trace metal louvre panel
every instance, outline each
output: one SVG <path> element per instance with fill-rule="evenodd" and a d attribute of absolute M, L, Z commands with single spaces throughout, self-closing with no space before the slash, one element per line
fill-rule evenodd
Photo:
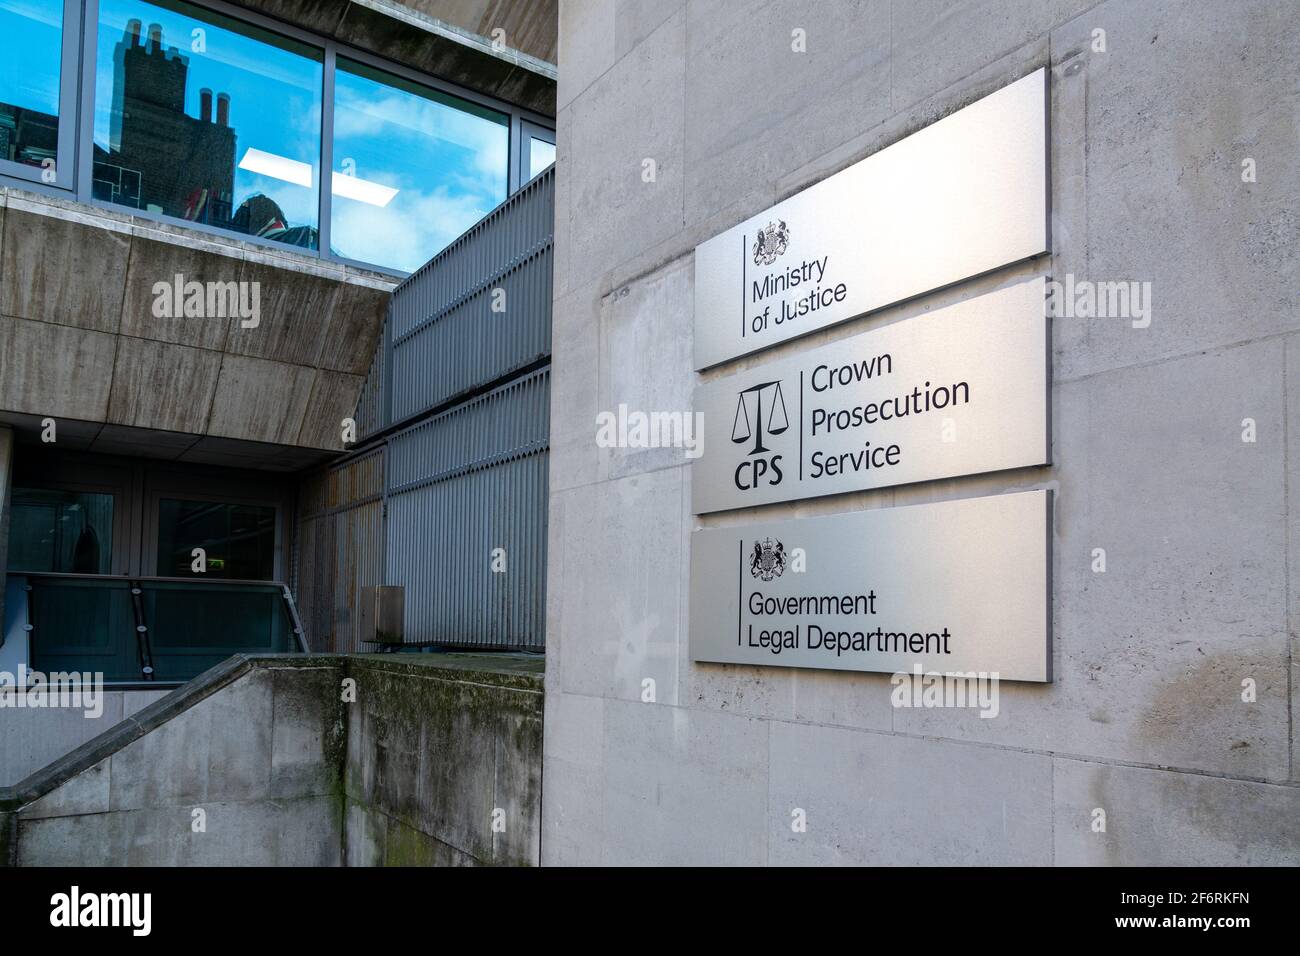
<path fill-rule="evenodd" d="M 554 170 L 538 176 L 399 286 L 393 293 L 390 311 L 392 408 L 390 422 L 403 420 L 533 364 L 549 355 L 552 276 Z M 504 312 L 493 312 L 494 290 L 504 290 Z"/>
<path fill-rule="evenodd" d="M 357 610 L 361 587 L 381 582 L 383 567 L 383 467 L 384 450 L 382 446 L 311 477 L 303 484 L 298 535 L 298 564 L 295 580 L 300 613 L 309 649 L 319 652 L 357 652 L 369 649 L 358 641 Z"/>
<path fill-rule="evenodd" d="M 545 639 L 545 585 L 554 211 L 554 168 L 532 180 L 403 282 L 391 296 L 382 339 L 365 379 L 355 414 L 359 442 L 400 427 L 373 448 L 304 482 L 301 500 L 297 584 L 310 648 L 345 652 L 374 650 L 358 641 L 360 588 L 375 583 L 405 587 L 405 643 L 487 648 L 543 650 Z M 490 570 L 495 548 L 505 550 L 505 573 Z M 493 312 L 494 289 L 504 290 L 504 312 Z"/>
<path fill-rule="evenodd" d="M 405 635 L 407 643 L 539 649 L 544 647 L 545 559 L 549 417 L 549 369 L 534 371 L 397 434 L 390 441 L 390 457 L 387 562 L 389 583 L 406 588 Z M 504 549 L 505 573 L 492 571 L 493 552 Z"/>

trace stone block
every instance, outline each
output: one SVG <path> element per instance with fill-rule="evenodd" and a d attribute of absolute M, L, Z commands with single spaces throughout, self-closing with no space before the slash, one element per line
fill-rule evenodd
<path fill-rule="evenodd" d="M 1131 280 L 1151 283 L 1150 327 L 1136 328 L 1125 318 L 1076 319 L 1087 346 L 1063 352 L 1057 374 L 1067 379 L 1114 367 L 1136 365 L 1294 330 L 1297 326 L 1295 289 L 1300 260 L 1300 218 L 1294 210 L 1294 183 L 1300 179 L 1300 135 L 1291 100 L 1278 83 L 1300 39 L 1300 20 L 1284 8 L 1261 1 L 1241 5 L 1234 16 L 1241 29 L 1207 29 L 1203 17 L 1187 15 L 1182 4 L 1107 2 L 1053 33 L 1053 48 L 1086 50 L 1075 59 L 1083 68 L 1060 83 L 1086 86 L 1087 134 L 1086 219 L 1070 226 L 1087 237 L 1087 278 L 1093 281 Z M 1092 54 L 1088 45 L 1092 28 L 1106 29 L 1107 53 Z M 1257 182 L 1242 182 L 1242 160 L 1255 160 Z"/>
<path fill-rule="evenodd" d="M 564 68 L 559 71 L 556 94 L 556 107 L 563 110 L 613 65 L 617 57 L 615 44 L 616 28 L 616 4 L 607 0 L 570 0 L 559 5 L 559 34 L 558 49 L 559 61 L 564 63 Z"/>
<path fill-rule="evenodd" d="M 342 440 L 342 420 L 353 416 L 364 380 L 362 376 L 336 372 L 320 369 L 315 374 L 310 398 L 307 404 L 296 444 L 307 447 L 329 449 L 341 453 L 345 447 Z"/>
<path fill-rule="evenodd" d="M 614 6 L 615 58 L 621 58 L 649 36 L 682 7 L 686 0 L 619 0 Z"/>
<path fill-rule="evenodd" d="M 223 360 L 213 402 L 208 434 L 233 438 L 292 445 L 300 434 L 317 373 L 312 368 L 228 354 Z"/>
<path fill-rule="evenodd" d="M 1155 769 L 1102 764 L 1056 758 L 1053 788 L 1055 864 L 1066 866 L 1292 866 L 1300 865 L 1300 788 Z M 1104 812 L 1104 833 L 1093 830 L 1099 808 Z"/>
<path fill-rule="evenodd" d="M 177 432 L 202 433 L 207 425 L 222 363 L 222 353 L 121 335 L 118 341 L 107 420 L 115 424 Z"/>
<path fill-rule="evenodd" d="M 700 221 L 738 201 L 747 208 L 740 219 L 771 203 L 770 184 L 861 131 L 876 125 L 891 114 L 891 5 L 883 2 L 853 2 L 836 5 L 832 16 L 815 0 L 738 5 L 717 1 L 689 4 L 686 32 L 686 175 L 685 202 L 688 224 Z M 806 52 L 797 52 L 795 30 L 803 30 Z M 674 62 L 680 64 L 682 53 L 677 50 Z"/>
<path fill-rule="evenodd" d="M 0 319 L 0 403 L 5 409 L 35 415 L 103 422 L 108 414 L 110 386 L 113 376 L 116 339 L 112 334 L 8 317 Z"/>
<path fill-rule="evenodd" d="M 606 781 L 604 753 L 604 699 L 563 693 L 556 686 L 546 694 L 545 742 L 542 778 L 545 782 L 545 799 L 541 801 L 541 861 L 543 866 L 587 866 L 600 864 L 603 827 L 603 806 Z"/>
<path fill-rule="evenodd" d="M 122 298 L 131 239 L 125 227 L 111 220 L 69 213 L 64 207 L 19 199 L 10 193 L 4 227 L 3 258 L 0 262 L 0 314 L 103 332 L 115 332 L 119 330 Z"/>
<path fill-rule="evenodd" d="M 549 487 L 552 493 L 592 483 L 598 479 L 601 453 L 596 443 L 596 421 L 600 406 L 599 358 L 600 354 L 600 301 L 594 285 L 588 285 L 557 301 L 553 311 L 553 353 L 550 378 L 551 397 L 549 471 Z"/>
<path fill-rule="evenodd" d="M 700 865 L 745 866 L 766 862 L 765 826 L 768 782 L 768 724 L 763 721 L 705 711 L 610 700 L 605 703 L 605 771 L 601 862 L 606 865 Z"/>
<path fill-rule="evenodd" d="M 123 715 L 123 692 L 104 691 L 102 713 L 98 718 L 87 717 L 82 709 L 60 708 L 33 709 L 6 707 L 0 710 L 0 786 L 12 786 L 65 754 L 109 729 L 121 720 Z"/>
<path fill-rule="evenodd" d="M 230 319 L 226 350 L 233 355 L 249 356 L 297 365 L 316 366 L 325 347 L 331 315 L 339 300 L 343 273 L 338 266 L 307 264 L 270 254 L 247 253 L 242 280 L 257 283 L 260 317 L 256 327 L 244 327 L 242 319 Z"/>
<path fill-rule="evenodd" d="M 217 350 L 224 348 L 231 323 L 218 312 L 230 313 L 230 299 L 215 294 L 209 299 L 208 290 L 217 284 L 238 283 L 243 274 L 244 260 L 228 245 L 204 242 L 196 237 L 188 243 L 168 242 L 136 235 L 133 241 L 123 296 L 121 330 L 123 334 L 152 340 Z M 202 316 L 187 316 L 184 311 L 188 283 L 199 283 L 203 289 Z M 176 289 L 181 293 L 180 309 L 176 300 Z"/>
<path fill-rule="evenodd" d="M 602 275 L 639 252 L 680 232 L 683 225 L 683 162 L 684 78 L 680 63 L 685 40 L 685 11 L 680 11 L 598 79 L 573 106 L 569 199 L 583 226 L 573 229 L 569 265 L 571 287 L 575 287 Z M 648 174 L 653 160 L 653 180 Z"/>
<path fill-rule="evenodd" d="M 359 281 L 339 283 L 338 295 L 330 312 L 328 326 L 324 331 L 322 347 L 318 362 L 321 368 L 363 376 L 369 369 L 376 347 L 380 344 L 382 325 L 394 283 L 363 283 Z"/>
<path fill-rule="evenodd" d="M 567 591 L 558 643 L 563 692 L 641 701 L 645 679 L 654 680 L 655 700 L 660 704 L 678 703 L 677 680 L 681 597 L 677 584 L 685 556 L 682 545 L 682 497 L 686 492 L 686 469 L 671 468 L 565 492 L 565 568 Z"/>
<path fill-rule="evenodd" d="M 1091 6 L 1088 0 L 972 0 L 923 0 L 909 4 L 891 4 L 890 34 L 894 56 L 891 73 L 892 109 L 901 111 L 969 76 L 990 61 L 1047 34 L 1050 30 Z M 1088 18 L 1095 18 L 1098 11 L 1089 11 Z M 1098 26 L 1107 26 L 1103 19 L 1098 19 Z"/>
<path fill-rule="evenodd" d="M 772 722 L 768 817 L 772 865 L 1045 865 L 1052 860 L 1052 759 L 1041 755 L 902 736 L 780 722 Z M 794 825 L 807 822 L 802 833 Z"/>
<path fill-rule="evenodd" d="M 627 415 L 669 415 L 667 419 L 649 419 L 661 423 L 648 438 L 651 444 L 663 443 L 666 447 L 608 447 L 599 449 L 601 477 L 618 477 L 692 462 L 684 445 L 687 427 L 696 444 L 704 439 L 693 418 L 693 394 L 696 377 L 692 370 L 694 312 L 692 262 L 689 256 L 604 297 L 601 304 L 600 411 L 620 418 L 620 406 L 626 406 Z M 713 436 L 730 435 L 730 421 L 724 427 L 713 422 Z"/>
<path fill-rule="evenodd" d="M 270 789 L 273 796 L 295 796 L 338 792 L 340 785 L 344 727 L 341 701 L 341 670 L 334 668 L 277 668 L 270 671 L 273 690 L 273 714 L 270 759 Z"/>

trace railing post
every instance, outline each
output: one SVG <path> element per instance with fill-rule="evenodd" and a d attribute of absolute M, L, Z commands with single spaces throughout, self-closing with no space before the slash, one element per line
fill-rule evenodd
<path fill-rule="evenodd" d="M 149 681 L 154 681 L 154 670 L 148 628 L 143 611 L 142 590 L 139 581 L 131 580 L 129 585 L 132 602 L 137 640 L 137 646 L 141 667 L 141 673 L 144 680 Z"/>

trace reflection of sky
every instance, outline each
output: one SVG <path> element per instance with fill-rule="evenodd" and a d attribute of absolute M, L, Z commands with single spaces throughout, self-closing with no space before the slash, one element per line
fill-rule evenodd
<path fill-rule="evenodd" d="M 98 31 L 95 112 L 95 142 L 107 150 L 113 99 L 114 51 L 131 19 L 140 19 L 142 39 L 146 39 L 149 25 L 156 23 L 162 27 L 164 48 L 176 47 L 189 63 L 184 112 L 197 119 L 201 88 L 209 88 L 215 94 L 230 94 L 230 124 L 236 132 L 236 164 L 249 147 L 310 164 L 313 169 L 311 189 L 236 168 L 234 209 L 250 196 L 260 192 L 278 203 L 291 225 L 316 225 L 320 138 L 320 105 L 323 67 L 322 63 L 175 11 L 136 0 L 101 0 Z M 192 31 L 199 27 L 205 31 L 206 52 L 191 52 Z M 179 9 L 195 10 L 177 3 Z"/>
<path fill-rule="evenodd" d="M 556 157 L 556 146 L 549 142 L 533 137 L 530 144 L 530 168 L 529 179 L 533 178 L 554 162 Z"/>
<path fill-rule="evenodd" d="M 4 49 L 0 59 L 0 102 L 53 115 L 58 113 L 59 76 L 62 10 L 62 0 L 0 0 L 0 34 L 4 39 Z"/>
<path fill-rule="evenodd" d="M 346 71 L 341 61 L 335 80 L 334 169 L 399 190 L 384 208 L 336 195 L 332 203 L 331 244 L 338 255 L 412 272 L 506 198 L 509 130 L 504 115 L 498 121 Z"/>

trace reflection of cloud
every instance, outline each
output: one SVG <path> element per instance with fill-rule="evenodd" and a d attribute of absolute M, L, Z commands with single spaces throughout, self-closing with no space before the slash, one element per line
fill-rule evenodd
<path fill-rule="evenodd" d="M 199 19 L 178 14 L 163 8 L 128 0 L 113 10 L 108 2 L 101 2 L 99 16 L 100 42 L 110 41 L 110 50 L 121 40 L 130 19 L 140 19 L 142 40 L 147 39 L 148 26 L 157 22 L 163 29 L 163 46 L 174 47 L 194 65 L 196 57 L 215 67 L 252 74 L 264 80 L 282 83 L 319 95 L 323 63 L 317 50 L 307 45 L 282 41 L 293 46 L 294 52 Z M 203 53 L 195 53 L 193 31 L 197 27 L 205 32 L 205 48 Z"/>
<path fill-rule="evenodd" d="M 15 14 L 19 17 L 61 30 L 62 20 L 62 6 L 48 3 L 39 3 L 32 0 L 1 0 L 0 5 L 0 12 Z"/>
<path fill-rule="evenodd" d="M 506 126 L 416 95 L 386 88 L 340 71 L 337 75 L 334 126 L 336 155 L 347 151 L 345 140 L 354 138 L 371 141 L 381 141 L 396 134 L 394 127 L 417 139 L 436 138 L 468 151 L 473 155 L 473 168 L 479 179 L 474 187 L 493 194 L 503 182 L 507 166 L 508 130 Z"/>
<path fill-rule="evenodd" d="M 442 185 L 432 192 L 403 192 L 399 200 L 383 209 L 335 196 L 331 229 L 331 245 L 340 255 L 409 272 L 414 271 L 486 214 L 493 207 L 474 196 L 452 194 Z"/>

